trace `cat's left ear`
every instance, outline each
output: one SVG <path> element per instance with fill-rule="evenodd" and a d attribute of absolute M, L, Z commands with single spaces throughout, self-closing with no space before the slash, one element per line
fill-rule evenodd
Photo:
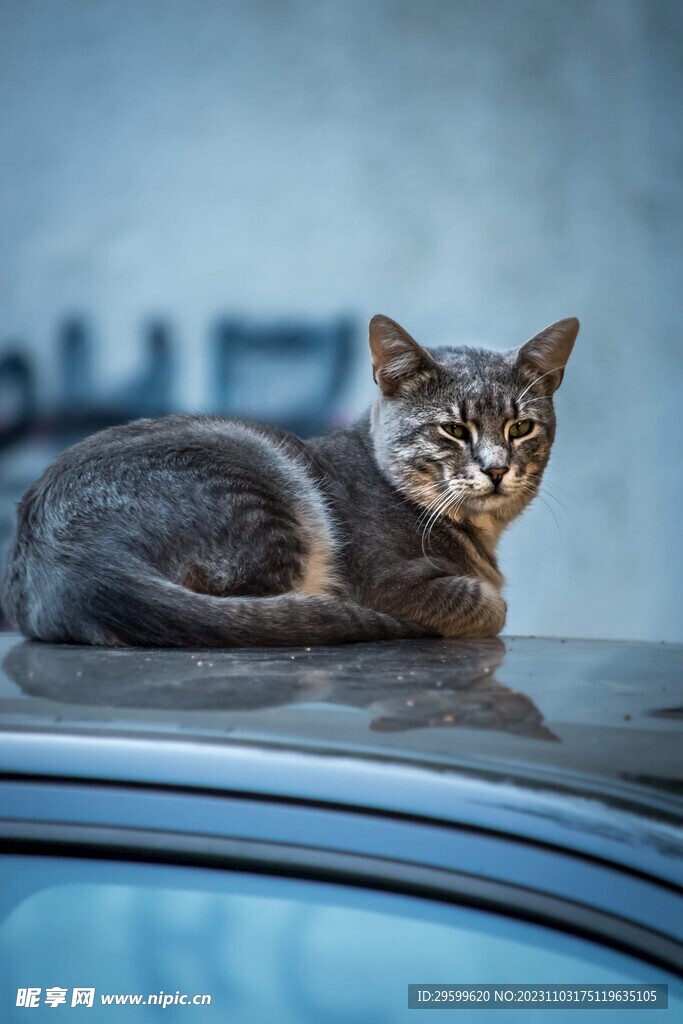
<path fill-rule="evenodd" d="M 512 354 L 516 365 L 534 376 L 539 385 L 539 391 L 548 395 L 553 394 L 561 384 L 565 367 L 573 348 L 580 327 L 578 319 L 571 317 L 552 324 L 533 337 Z"/>
<path fill-rule="evenodd" d="M 391 397 L 401 390 L 407 390 L 411 382 L 431 371 L 436 372 L 437 365 L 429 353 L 418 344 L 398 323 L 383 315 L 374 315 L 369 323 L 369 340 L 373 364 L 373 377 L 385 395 Z"/>

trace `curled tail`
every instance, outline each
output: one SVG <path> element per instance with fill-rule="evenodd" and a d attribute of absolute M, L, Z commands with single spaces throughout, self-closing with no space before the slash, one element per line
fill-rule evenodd
<path fill-rule="evenodd" d="M 290 646 L 332 644 L 425 636 L 425 630 L 342 598 L 288 593 L 271 597 L 219 597 L 203 594 L 157 577 L 130 578 L 111 573 L 95 579 L 83 573 L 74 588 L 61 588 L 59 596 L 43 592 L 28 605 L 9 599 L 5 609 L 26 636 L 50 642 L 70 642 L 114 646 L 204 647 Z"/>

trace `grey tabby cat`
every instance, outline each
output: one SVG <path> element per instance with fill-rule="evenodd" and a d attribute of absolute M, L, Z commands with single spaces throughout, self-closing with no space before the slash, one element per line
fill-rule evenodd
<path fill-rule="evenodd" d="M 63 453 L 29 489 L 18 507 L 18 527 L 4 576 L 1 599 L 5 612 L 25 635 L 39 640 L 104 645 L 221 646 L 324 644 L 417 636 L 480 637 L 499 633 L 507 614 L 495 552 L 500 533 L 529 503 L 537 491 L 556 433 L 552 396 L 560 383 L 580 325 L 575 318 L 560 320 L 512 352 L 500 353 L 471 348 L 424 349 L 392 319 L 375 315 L 370 324 L 370 345 L 378 394 L 372 410 L 353 427 L 305 442 L 278 430 L 233 419 L 184 416 L 139 421 L 102 431 Z"/>

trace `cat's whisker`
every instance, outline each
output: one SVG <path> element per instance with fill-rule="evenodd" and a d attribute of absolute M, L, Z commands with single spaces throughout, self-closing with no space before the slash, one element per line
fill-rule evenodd
<path fill-rule="evenodd" d="M 464 492 L 459 492 L 455 495 L 454 500 L 443 509 L 439 518 L 446 516 L 448 514 L 450 518 L 455 519 L 460 508 L 468 496 L 466 491 Z M 437 520 L 435 519 L 430 526 L 426 541 L 428 546 L 431 537 L 431 533 L 435 525 Z"/>
<path fill-rule="evenodd" d="M 553 482 L 551 485 L 548 481 L 544 481 L 543 486 L 545 491 L 546 491 L 553 496 L 559 501 L 559 498 L 555 495 L 555 491 L 558 490 L 565 494 L 569 493 L 566 489 L 561 487 L 557 483 Z"/>
<path fill-rule="evenodd" d="M 422 494 L 416 490 L 415 492 L 408 494 L 398 501 L 394 501 L 394 507 L 398 508 L 409 503 L 424 508 L 421 503 Z M 425 486 L 426 493 L 424 497 L 428 502 L 430 505 L 434 499 L 430 489 Z M 437 495 L 438 498 L 441 495 Z"/>
<path fill-rule="evenodd" d="M 422 531 L 421 544 L 423 555 L 427 558 L 426 546 L 433 528 L 437 521 L 444 513 L 451 503 L 455 501 L 459 496 L 459 492 L 455 492 L 449 489 L 444 499 L 431 514 Z"/>
<path fill-rule="evenodd" d="M 423 537 L 423 546 L 428 547 L 431 539 L 431 535 L 435 526 L 440 519 L 445 517 L 453 506 L 458 502 L 458 495 L 453 495 L 450 500 L 443 505 L 439 510 L 438 514 L 433 517 L 426 527 L 426 536 Z"/>
<path fill-rule="evenodd" d="M 549 375 L 565 368 L 565 364 L 552 368 L 539 376 L 526 387 L 516 399 L 518 405 L 522 399 L 533 386 L 545 377 Z"/>
<path fill-rule="evenodd" d="M 537 398 L 533 398 L 525 401 L 523 410 L 520 410 L 520 417 L 525 416 L 530 412 L 535 415 L 535 407 L 540 403 L 547 402 L 550 400 L 544 396 L 538 396 Z"/>
<path fill-rule="evenodd" d="M 558 536 L 561 540 L 562 533 L 560 524 L 551 505 L 546 500 L 544 496 L 536 489 L 527 484 L 522 483 L 521 487 L 522 491 L 527 492 L 530 496 L 530 498 L 538 498 L 540 501 L 548 511 L 553 519 L 558 532 Z"/>
<path fill-rule="evenodd" d="M 544 496 L 555 501 L 559 508 L 568 515 L 570 514 L 568 509 L 560 499 L 554 492 L 552 485 L 546 479 L 541 483 L 537 480 L 535 484 L 527 480 L 522 482 L 536 495 Z"/>
<path fill-rule="evenodd" d="M 426 519 L 425 528 L 426 529 L 429 522 L 433 517 L 437 518 L 441 512 L 441 509 L 447 505 L 452 495 L 450 488 L 446 491 L 441 493 L 438 497 L 425 512 L 418 521 Z"/>
<path fill-rule="evenodd" d="M 548 483 L 543 483 L 543 494 L 554 501 L 555 501 L 559 508 L 568 515 L 570 515 L 570 513 L 566 506 L 553 492 L 549 487 Z"/>
<path fill-rule="evenodd" d="M 437 521 L 448 513 L 453 509 L 457 511 L 464 501 L 467 496 L 467 492 L 456 491 L 450 494 L 449 499 L 445 504 L 441 505 L 423 531 L 422 546 L 423 552 L 426 556 L 425 548 L 428 544 L 434 527 Z"/>
<path fill-rule="evenodd" d="M 469 490 L 465 490 L 457 493 L 458 500 L 451 505 L 447 510 L 450 519 L 457 519 L 457 514 L 469 495 Z"/>
<path fill-rule="evenodd" d="M 443 499 L 454 493 L 460 493 L 460 491 L 455 489 L 452 485 L 453 481 L 448 482 L 450 483 L 445 484 L 425 507 L 417 520 L 418 525 L 431 515 Z"/>
<path fill-rule="evenodd" d="M 424 520 L 429 518 L 435 508 L 442 500 L 448 492 L 446 491 L 439 491 L 436 495 L 423 510 L 418 517 L 417 521 L 417 525 L 420 526 Z"/>
<path fill-rule="evenodd" d="M 558 532 L 558 536 L 561 540 L 562 533 L 559 521 L 556 516 L 552 507 L 541 494 L 537 494 L 537 496 L 541 502 L 548 511 L 553 519 Z"/>

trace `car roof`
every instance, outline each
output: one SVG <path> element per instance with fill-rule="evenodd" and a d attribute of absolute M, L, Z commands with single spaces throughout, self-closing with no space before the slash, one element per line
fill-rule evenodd
<path fill-rule="evenodd" d="M 0 724 L 3 729 L 79 735 L 146 736 L 151 741 L 167 738 L 333 752 L 395 761 L 426 762 L 447 768 L 484 772 L 509 778 L 564 777 L 566 785 L 644 790 L 652 800 L 683 795 L 683 645 L 534 638 L 513 638 L 478 641 L 408 641 L 319 648 L 212 650 L 110 649 L 31 643 L 11 634 L 0 635 Z"/>
<path fill-rule="evenodd" d="M 573 849 L 683 884 L 683 699 L 683 645 L 517 637 L 476 641 L 406 641 L 321 648 L 210 650 L 109 649 L 34 643 L 6 633 L 0 637 L 0 772 L 12 777 L 185 788 L 262 799 L 300 801 L 415 817 L 505 833 Z"/>

